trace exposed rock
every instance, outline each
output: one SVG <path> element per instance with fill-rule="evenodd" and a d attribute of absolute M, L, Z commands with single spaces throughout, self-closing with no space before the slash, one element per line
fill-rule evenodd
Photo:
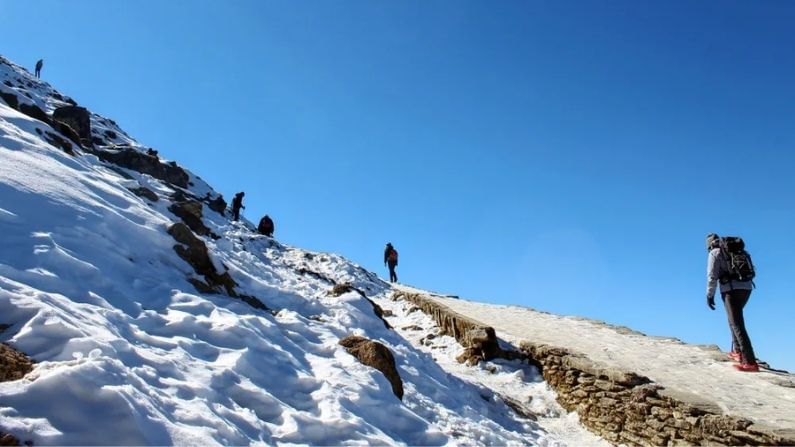
<path fill-rule="evenodd" d="M 168 230 L 169 234 L 182 245 L 175 245 L 174 249 L 181 258 L 187 262 L 194 268 L 195 272 L 201 275 L 205 278 L 206 283 L 213 292 L 218 293 L 219 289 L 225 291 L 229 296 L 238 297 L 233 287 L 237 285 L 227 272 L 220 274 L 216 271 L 215 267 L 210 258 L 206 245 L 198 238 L 194 234 L 186 224 L 179 222 L 171 226 Z M 207 290 L 199 290 L 207 293 Z"/>
<path fill-rule="evenodd" d="M 341 283 L 334 285 L 329 293 L 330 296 L 337 297 L 349 292 L 353 291 L 354 289 L 352 285 L 348 283 Z"/>
<path fill-rule="evenodd" d="M 203 206 L 201 202 L 191 200 L 173 203 L 168 209 L 186 223 L 194 233 L 204 236 L 208 235 L 210 232 L 209 228 L 205 226 L 202 220 L 203 210 Z"/>
<path fill-rule="evenodd" d="M 19 441 L 13 436 L 7 433 L 0 431 L 0 446 L 19 446 L 21 445 Z M 31 444 L 26 444 L 29 445 L 33 445 Z"/>
<path fill-rule="evenodd" d="M 209 197 L 206 198 L 206 202 L 209 208 L 214 211 L 218 213 L 222 216 L 224 216 L 227 205 L 226 201 L 224 200 L 222 195 L 218 195 L 215 199 L 209 199 Z"/>
<path fill-rule="evenodd" d="M 105 130 L 104 133 L 106 137 L 112 140 L 116 140 L 118 137 L 118 135 L 114 131 L 107 129 L 109 130 Z"/>
<path fill-rule="evenodd" d="M 53 146 L 61 148 L 65 152 L 70 155 L 75 155 L 71 143 L 57 134 L 49 131 L 42 131 L 38 128 L 36 128 L 36 132 L 46 141 Z"/>
<path fill-rule="evenodd" d="M 86 108 L 77 106 L 62 106 L 54 110 L 52 118 L 53 123 L 62 125 L 60 130 L 65 126 L 78 135 L 78 141 L 84 145 L 90 146 L 93 144 L 92 140 L 90 120 L 90 114 Z"/>
<path fill-rule="evenodd" d="M 404 393 L 402 380 L 399 375 L 396 367 L 394 357 L 387 347 L 380 343 L 358 336 L 349 336 L 339 341 L 339 344 L 345 347 L 348 353 L 354 356 L 363 364 L 374 368 L 382 372 L 390 383 L 394 394 L 401 400 Z"/>
<path fill-rule="evenodd" d="M 158 157 L 146 154 L 135 149 L 129 146 L 115 146 L 108 150 L 98 151 L 97 156 L 102 160 L 129 169 L 145 174 L 179 187 L 184 188 L 188 188 L 189 176 L 185 171 L 174 163 L 162 163 Z"/>
<path fill-rule="evenodd" d="M 145 187 L 139 187 L 135 188 L 130 188 L 130 191 L 138 196 L 143 197 L 152 202 L 156 202 L 160 199 L 155 192 Z"/>
<path fill-rule="evenodd" d="M 40 108 L 34 104 L 27 104 L 23 103 L 19 105 L 19 111 L 24 114 L 30 117 L 38 120 L 43 122 L 47 124 L 52 124 L 49 116 Z"/>
<path fill-rule="evenodd" d="M 33 369 L 32 362 L 26 355 L 5 344 L 0 344 L 0 382 L 18 380 L 22 378 Z"/>
<path fill-rule="evenodd" d="M 13 109 L 18 110 L 19 108 L 19 102 L 17 96 L 14 94 L 0 91 L 0 98 L 2 98 L 7 104 L 7 105 Z"/>

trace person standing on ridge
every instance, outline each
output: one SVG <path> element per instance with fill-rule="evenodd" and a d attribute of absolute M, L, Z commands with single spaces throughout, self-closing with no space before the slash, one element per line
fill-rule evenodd
<path fill-rule="evenodd" d="M 245 210 L 245 206 L 242 205 L 242 201 L 245 194 L 244 192 L 238 192 L 234 197 L 231 205 L 232 207 L 233 221 L 239 221 L 239 215 L 241 208 Z"/>
<path fill-rule="evenodd" d="M 706 236 L 706 245 L 709 253 L 707 271 L 707 304 L 710 309 L 715 310 L 714 296 L 719 281 L 721 295 L 728 318 L 729 325 L 732 335 L 732 351 L 728 356 L 741 363 L 733 365 L 738 371 L 749 372 L 759 372 L 759 367 L 744 322 L 743 309 L 750 297 L 753 286 L 753 279 L 755 273 L 750 256 L 744 249 L 745 245 L 741 238 L 731 237 L 720 238 L 717 234 L 712 233 Z"/>
<path fill-rule="evenodd" d="M 387 243 L 384 253 L 384 264 L 388 265 L 390 276 L 390 282 L 397 282 L 398 279 L 396 274 L 395 269 L 398 264 L 398 252 L 394 248 L 391 243 Z"/>
<path fill-rule="evenodd" d="M 35 66 L 35 76 L 38 78 L 40 78 L 40 73 L 44 63 L 43 59 L 39 59 L 41 60 L 38 60 Z"/>

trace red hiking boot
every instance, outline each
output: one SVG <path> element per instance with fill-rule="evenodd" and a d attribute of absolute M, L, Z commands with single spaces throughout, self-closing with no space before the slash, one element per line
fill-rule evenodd
<path fill-rule="evenodd" d="M 732 366 L 739 371 L 746 372 L 759 372 L 759 367 L 757 363 L 740 363 L 742 364 L 737 364 Z"/>
<path fill-rule="evenodd" d="M 732 360 L 736 362 L 741 362 L 741 355 L 739 352 L 735 352 L 733 351 L 728 353 L 727 352 L 728 357 Z"/>

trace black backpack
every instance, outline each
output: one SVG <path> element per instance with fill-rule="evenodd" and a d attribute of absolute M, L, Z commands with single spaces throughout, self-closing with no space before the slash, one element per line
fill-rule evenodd
<path fill-rule="evenodd" d="M 751 281 L 755 278 L 755 270 L 750 255 L 745 249 L 744 241 L 739 237 L 722 237 L 719 246 L 721 251 L 724 255 L 727 262 L 728 274 L 720 278 L 720 282 L 724 284 L 732 280 L 744 282 Z"/>

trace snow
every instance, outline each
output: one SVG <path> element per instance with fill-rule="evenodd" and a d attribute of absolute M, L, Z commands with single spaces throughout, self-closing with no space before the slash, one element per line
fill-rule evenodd
<path fill-rule="evenodd" d="M 35 369 L 22 380 L 0 383 L 0 430 L 37 445 L 135 444 L 140 445 L 292 444 L 527 445 L 600 445 L 605 443 L 579 426 L 576 415 L 566 415 L 554 401 L 554 394 L 531 366 L 511 363 L 495 363 L 472 369 L 453 361 L 458 345 L 441 336 L 429 348 L 411 332 L 387 329 L 373 311 L 371 303 L 354 291 L 334 298 L 328 293 L 333 283 L 347 282 L 394 311 L 392 325 L 416 324 L 432 332 L 431 321 L 388 300 L 393 288 L 375 275 L 338 255 L 301 250 L 255 233 L 249 222 L 234 222 L 204 207 L 204 222 L 219 239 L 203 238 L 215 267 L 232 275 L 241 293 L 257 297 L 273 311 L 259 310 L 225 295 L 201 294 L 187 281 L 196 274 L 172 249 L 176 242 L 165 230 L 179 219 L 168 210 L 170 196 L 177 188 L 146 175 L 103 164 L 97 157 L 79 149 L 74 157 L 47 143 L 36 130 L 56 132 L 46 124 L 16 112 L 0 100 L 0 231 L 4 238 L 0 256 L 0 323 L 12 325 L 0 338 L 35 359 Z M 337 342 L 352 333 L 381 342 L 393 352 L 406 390 L 402 401 L 396 398 L 383 374 L 356 361 Z M 49 112 L 67 103 L 65 97 L 17 66 L 0 57 L 0 88 Z M 92 113 L 92 128 L 117 134 L 108 142 L 146 150 L 108 119 Z M 539 421 L 518 416 L 499 395 L 516 395 Z M 190 192 L 199 197 L 218 194 L 192 173 Z M 161 200 L 152 204 L 129 191 L 142 185 L 156 192 Z"/>
<path fill-rule="evenodd" d="M 584 318 L 561 316 L 537 311 L 523 307 L 486 304 L 436 295 L 429 295 L 436 301 L 463 315 L 495 328 L 497 336 L 516 346 L 523 340 L 560 347 L 584 354 L 595 362 L 648 377 L 665 388 L 687 394 L 703 401 L 716 404 L 722 411 L 774 427 L 795 429 L 795 379 L 792 375 L 768 371 L 752 374 L 736 372 L 726 354 L 710 346 L 688 345 L 674 338 L 654 337 Z M 405 290 L 417 292 L 414 288 L 401 287 Z"/>

